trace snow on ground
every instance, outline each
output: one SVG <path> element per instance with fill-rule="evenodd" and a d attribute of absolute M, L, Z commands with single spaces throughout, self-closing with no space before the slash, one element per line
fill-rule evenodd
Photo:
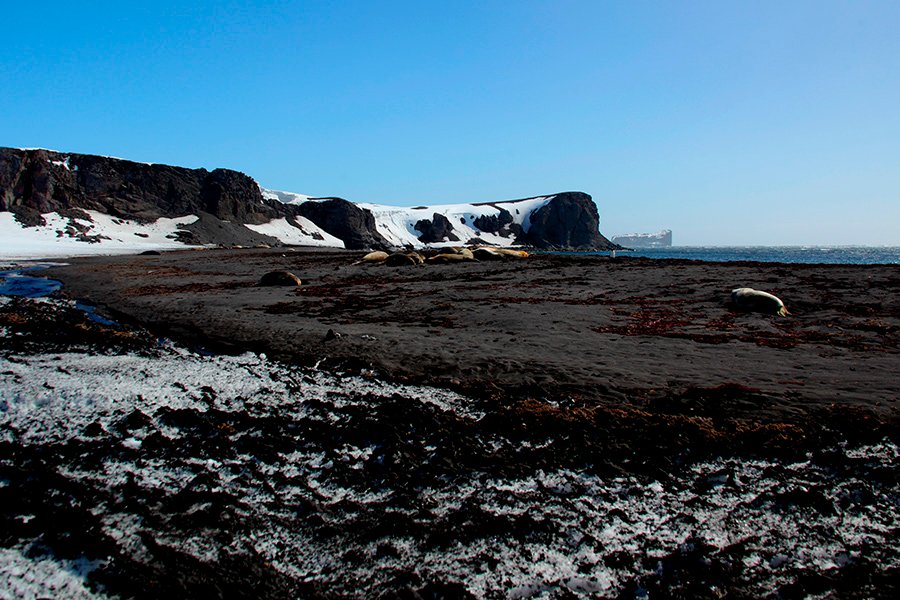
<path fill-rule="evenodd" d="M 515 241 L 508 227 L 500 235 L 482 231 L 474 226 L 474 222 L 478 217 L 499 215 L 501 207 L 512 215 L 513 223 L 520 225 L 526 233 L 530 227 L 530 215 L 551 200 L 554 196 L 546 196 L 507 202 L 499 202 L 491 204 L 454 204 L 412 208 L 363 203 L 357 206 L 370 210 L 374 215 L 378 232 L 396 246 L 412 246 L 416 247 L 424 245 L 417 238 L 423 233 L 416 230 L 414 225 L 421 220 L 432 220 L 435 213 L 445 216 L 452 226 L 453 232 L 460 240 L 434 244 L 435 246 L 464 244 L 476 237 L 488 243 L 500 246 L 511 246 Z"/>
<path fill-rule="evenodd" d="M 342 240 L 326 232 L 311 221 L 301 216 L 293 218 L 300 227 L 295 226 L 288 222 L 286 218 L 276 219 L 262 225 L 245 224 L 246 227 L 256 232 L 274 237 L 286 244 L 302 246 L 315 246 L 345 248 L 345 244 Z"/>
<path fill-rule="evenodd" d="M 27 556 L 28 549 L 0 548 L 0 598 L 28 600 L 42 598 L 64 598 L 74 600 L 101 598 L 105 597 L 94 593 L 85 586 L 85 576 L 96 566 L 89 561 L 56 560 L 51 556 Z"/>
<path fill-rule="evenodd" d="M 99 241 L 93 242 L 81 241 L 68 235 L 66 231 L 72 220 L 55 213 L 42 214 L 46 222 L 43 226 L 25 227 L 17 221 L 11 212 L 0 212 L 0 259 L 11 260 L 76 256 L 138 253 L 150 249 L 182 249 L 191 247 L 173 239 L 181 225 L 187 225 L 197 220 L 196 215 L 177 218 L 162 218 L 152 223 L 143 224 L 113 217 L 104 213 L 89 210 L 92 221 L 73 219 L 85 228 L 84 234 Z"/>
<path fill-rule="evenodd" d="M 53 213 L 44 214 L 45 226 L 27 227 L 20 224 L 11 212 L 0 212 L 0 259 L 13 260 L 98 255 L 139 253 L 146 250 L 182 249 L 194 247 L 175 241 L 179 226 L 195 222 L 199 217 L 192 215 L 175 218 L 161 218 L 153 223 L 143 224 L 88 210 L 92 220 L 72 219 Z M 530 227 L 530 215 L 551 200 L 552 196 L 489 204 L 459 204 L 412 208 L 370 204 L 357 204 L 362 208 L 370 210 L 375 218 L 377 231 L 396 247 L 423 247 L 414 224 L 423 219 L 432 220 L 435 213 L 443 214 L 450 222 L 457 240 L 448 240 L 431 245 L 446 246 L 464 244 L 475 238 L 492 245 L 511 246 L 516 242 L 509 225 L 497 233 L 484 232 L 474 226 L 477 217 L 499 215 L 501 208 L 511 213 L 514 222 L 527 232 Z M 283 218 L 258 225 L 245 224 L 249 230 L 277 238 L 280 242 L 290 245 L 344 248 L 345 242 L 325 231 L 306 218 L 299 216 L 295 218 L 298 228 Z M 263 197 L 289 204 L 296 204 L 318 200 L 302 194 L 271 190 L 260 187 Z M 53 163 L 64 169 L 76 169 L 67 158 Z M 73 230 L 72 225 L 83 227 L 83 231 Z M 84 242 L 83 235 L 93 240 Z"/>
<path fill-rule="evenodd" d="M 204 356 L 166 345 L 152 355 L 93 355 L 76 353 L 0 357 L 0 441 L 24 448 L 110 446 L 101 465 L 67 462 L 58 466 L 60 476 L 106 500 L 89 510 L 102 516 L 104 533 L 137 561 L 147 552 L 141 540 L 150 533 L 170 547 L 211 565 L 233 553 L 248 552 L 298 581 L 317 582 L 335 594 L 356 596 L 411 573 L 422 581 L 457 581 L 478 598 L 534 597 L 565 589 L 580 596 L 615 596 L 629 584 L 670 573 L 683 557 L 699 556 L 699 573 L 714 573 L 731 564 L 745 594 L 761 598 L 807 574 L 838 574 L 845 566 L 862 564 L 883 572 L 900 567 L 896 514 L 900 493 L 895 478 L 866 476 L 896 469 L 900 451 L 893 443 L 832 450 L 855 468 L 835 473 L 811 459 L 798 462 L 722 459 L 695 465 L 677 478 L 665 481 L 593 474 L 562 468 L 503 477 L 444 466 L 460 443 L 512 453 L 539 440 L 509 440 L 494 429 L 478 428 L 483 416 L 472 399 L 433 388 L 395 385 L 368 378 L 328 373 L 281 364 L 262 355 Z M 49 596 L 83 597 L 70 564 L 46 556 L 32 557 L 17 546 L 0 552 L 0 592 L 15 595 L 59 584 L 70 586 Z M 157 503 L 192 497 L 199 499 L 187 512 L 207 515 L 211 493 L 229 518 L 227 545 L 216 543 L 225 521 L 166 529 L 163 539 L 140 512 L 146 494 L 150 514 L 158 514 Z"/>

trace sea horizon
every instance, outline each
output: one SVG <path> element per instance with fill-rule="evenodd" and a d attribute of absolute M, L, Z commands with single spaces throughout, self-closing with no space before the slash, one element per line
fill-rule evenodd
<path fill-rule="evenodd" d="M 677 246 L 654 248 L 639 248 L 616 251 L 616 257 L 641 257 L 661 259 L 681 259 L 717 262 L 748 261 L 805 264 L 900 264 L 900 246 L 829 245 L 825 246 L 805 245 L 761 246 L 698 246 Z M 610 251 L 590 252 L 587 254 L 609 255 Z"/>

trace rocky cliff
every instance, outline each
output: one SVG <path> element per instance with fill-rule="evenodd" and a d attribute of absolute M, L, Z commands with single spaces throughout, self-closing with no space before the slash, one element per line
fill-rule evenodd
<path fill-rule="evenodd" d="M 530 217 L 530 227 L 526 235 L 527 244 L 540 248 L 596 250 L 604 250 L 612 248 L 613 244 L 598 232 L 600 219 L 597 207 L 590 195 L 580 192 L 566 192 L 555 195 L 543 206 L 532 213 Z"/>
<path fill-rule="evenodd" d="M 0 213 L 13 213 L 16 222 L 26 228 L 54 227 L 58 236 L 67 236 L 86 242 L 101 243 L 111 238 L 96 221 L 107 216 L 123 227 L 151 224 L 161 219 L 183 219 L 165 238 L 188 244 L 296 244 L 337 245 L 355 249 L 461 242 L 528 245 L 539 248 L 608 249 L 612 244 L 599 233 L 599 211 L 590 196 L 578 191 L 514 201 L 446 206 L 440 211 L 422 207 L 414 209 L 355 204 L 339 198 L 310 198 L 297 194 L 263 191 L 251 177 L 233 170 L 217 169 L 212 171 L 134 162 L 115 158 L 44 150 L 0 149 Z M 48 225 L 44 215 L 53 215 L 53 223 Z M 147 236 L 136 231 L 133 236 Z"/>

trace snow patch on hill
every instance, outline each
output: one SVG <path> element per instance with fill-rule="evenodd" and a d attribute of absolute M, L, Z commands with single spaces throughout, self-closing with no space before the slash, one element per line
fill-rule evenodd
<path fill-rule="evenodd" d="M 304 202 L 309 201 L 314 198 L 312 196 L 291 192 L 272 190 L 260 186 L 260 192 L 265 199 L 278 201 L 287 204 L 300 204 Z"/>
<path fill-rule="evenodd" d="M 480 217 L 498 216 L 503 208 L 512 215 L 512 224 L 519 225 L 526 234 L 530 227 L 530 217 L 532 213 L 547 204 L 554 196 L 543 196 L 521 200 L 483 204 L 455 204 L 418 207 L 402 207 L 363 203 L 357 205 L 368 210 L 374 215 L 378 232 L 396 246 L 410 246 L 419 247 L 424 245 L 419 239 L 423 232 L 415 229 L 415 225 L 421 220 L 433 220 L 434 214 L 440 214 L 447 218 L 452 226 L 452 233 L 459 239 L 432 244 L 436 246 L 457 245 L 467 243 L 474 238 L 499 246 L 515 245 L 515 235 L 510 224 L 495 233 L 485 232 L 475 226 L 475 221 Z"/>
<path fill-rule="evenodd" d="M 246 227 L 258 233 L 274 237 L 285 244 L 303 246 L 315 246 L 344 248 L 345 244 L 342 240 L 326 232 L 307 219 L 301 216 L 293 218 L 299 227 L 292 224 L 285 218 L 276 219 L 264 224 L 259 225 L 245 224 Z"/>
<path fill-rule="evenodd" d="M 175 240 L 181 226 L 195 222 L 199 217 L 191 215 L 177 218 L 161 218 L 151 223 L 143 223 L 117 218 L 97 211 L 87 210 L 91 220 L 64 217 L 56 213 L 44 213 L 45 226 L 25 227 L 9 212 L 0 212 L 0 237 L 3 241 L 0 251 L 0 258 L 11 260 L 34 258 L 138 253 L 150 249 L 182 249 L 192 247 Z"/>

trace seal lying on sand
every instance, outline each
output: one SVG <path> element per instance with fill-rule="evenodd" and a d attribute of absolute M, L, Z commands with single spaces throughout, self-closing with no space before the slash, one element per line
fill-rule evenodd
<path fill-rule="evenodd" d="M 258 286 L 300 286 L 302 282 L 299 277 L 288 271 L 273 271 L 265 274 L 261 277 L 258 283 Z"/>
<path fill-rule="evenodd" d="M 410 252 L 408 253 L 395 253 L 390 255 L 383 261 L 386 266 L 391 266 L 418 265 L 423 264 L 424 260 L 422 256 L 415 252 Z"/>
<path fill-rule="evenodd" d="M 367 254 L 357 261 L 351 264 L 356 265 L 366 263 L 374 263 L 381 262 L 385 261 L 388 257 L 388 253 L 381 251 L 374 251 Z"/>
<path fill-rule="evenodd" d="M 426 260 L 427 263 L 435 264 L 436 263 L 446 263 L 470 261 L 475 260 L 471 250 L 463 247 L 446 247 L 441 249 L 435 254 L 431 254 Z"/>
<path fill-rule="evenodd" d="M 503 260 L 511 258 L 524 258 L 528 257 L 528 253 L 525 251 L 505 248 L 485 247 L 479 247 L 473 251 L 475 258 L 482 261 L 499 260 Z"/>
<path fill-rule="evenodd" d="M 790 314 L 785 307 L 782 301 L 777 297 L 769 293 L 745 287 L 732 290 L 731 295 L 731 300 L 736 307 L 743 310 L 773 314 L 780 316 L 786 316 Z"/>

